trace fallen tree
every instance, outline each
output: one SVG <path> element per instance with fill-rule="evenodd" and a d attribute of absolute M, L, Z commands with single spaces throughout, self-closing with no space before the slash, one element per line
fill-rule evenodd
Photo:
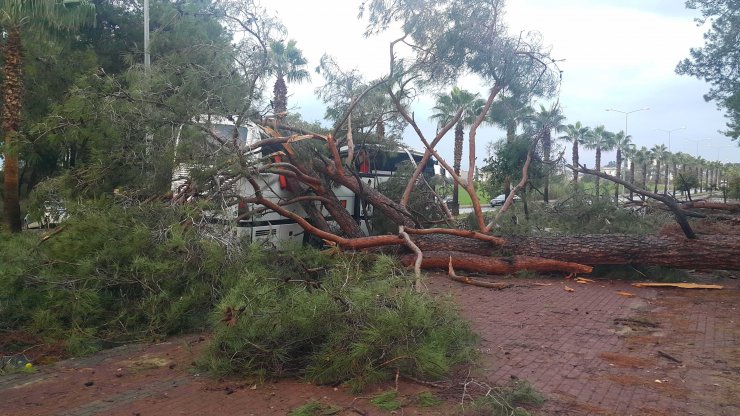
<path fill-rule="evenodd" d="M 705 239 L 688 239 L 674 236 L 654 235 L 623 235 L 617 234 L 603 235 L 597 234 L 544 237 L 518 237 L 508 240 L 501 246 L 493 246 L 481 241 L 446 235 L 418 236 L 415 240 L 416 245 L 425 253 L 422 267 L 437 268 L 446 268 L 450 256 L 456 259 L 453 263 L 456 269 L 472 271 L 502 270 L 501 273 L 510 273 L 519 269 L 538 271 L 556 271 L 569 272 L 576 271 L 577 267 L 568 265 L 607 265 L 634 264 L 664 266 L 688 269 L 713 269 L 740 270 L 740 236 L 715 236 Z M 403 254 L 403 262 L 408 264 L 409 255 Z"/>

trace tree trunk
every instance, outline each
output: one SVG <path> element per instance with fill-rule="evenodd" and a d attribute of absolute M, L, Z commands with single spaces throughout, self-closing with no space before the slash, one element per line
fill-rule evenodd
<path fill-rule="evenodd" d="M 616 177 L 621 179 L 622 154 L 620 148 L 617 148 L 616 155 Z M 619 184 L 615 184 L 615 188 L 614 199 L 615 203 L 619 203 Z"/>
<path fill-rule="evenodd" d="M 578 167 L 579 163 L 579 157 L 578 140 L 574 138 L 573 144 L 572 153 L 573 165 Z M 579 172 L 575 170 L 573 172 L 574 176 L 573 177 L 573 181 L 576 185 L 578 182 L 578 178 Z"/>
<path fill-rule="evenodd" d="M 521 256 L 505 257 L 501 258 L 464 253 L 456 251 L 435 251 L 433 252 L 425 252 L 422 261 L 421 267 L 425 269 L 435 269 L 448 268 L 451 259 L 454 269 L 493 274 L 510 274 L 522 270 L 540 272 L 590 273 L 593 268 L 579 264 L 535 257 Z M 405 255 L 401 257 L 402 264 L 408 266 L 413 264 L 416 259 L 416 255 Z"/>
<path fill-rule="evenodd" d="M 595 161 L 595 170 L 597 171 L 601 171 L 601 149 L 598 145 L 596 148 Z M 595 178 L 596 184 L 596 197 L 598 198 L 600 195 L 600 179 L 601 178 L 597 177 Z"/>
<path fill-rule="evenodd" d="M 631 157 L 630 160 L 630 184 L 635 185 L 635 166 L 634 161 Z M 634 199 L 633 198 L 633 192 L 634 191 L 630 190 L 630 200 Z"/>
<path fill-rule="evenodd" d="M 656 171 L 654 185 L 654 191 L 652 192 L 657 193 L 658 191 L 658 187 L 660 176 L 660 171 L 661 165 L 660 160 L 656 160 Z"/>
<path fill-rule="evenodd" d="M 348 188 L 370 204 L 376 209 L 381 211 L 393 222 L 399 225 L 413 228 L 417 226 L 414 222 L 410 213 L 399 204 L 391 200 L 376 189 L 369 185 L 363 183 L 361 179 L 344 169 L 342 174 L 337 173 L 334 163 L 316 163 L 315 165 L 318 170 L 328 176 L 334 181 Z"/>
<path fill-rule="evenodd" d="M 453 169 L 456 175 L 460 176 L 460 171 L 463 147 L 464 135 L 463 126 L 461 122 L 458 122 L 455 127 L 454 154 Z M 453 185 L 452 206 L 452 214 L 456 216 L 459 215 L 459 199 L 458 195 L 459 191 L 459 185 L 457 181 L 454 181 Z"/>
<path fill-rule="evenodd" d="M 550 164 L 551 150 L 551 132 L 552 131 L 548 130 L 543 133 L 542 141 L 544 161 L 546 166 L 544 181 L 543 194 L 544 203 L 546 204 L 549 203 L 549 180 L 551 168 Z"/>
<path fill-rule="evenodd" d="M 527 256 L 588 265 L 606 265 L 633 264 L 666 266 L 678 268 L 740 270 L 740 236 L 714 235 L 710 238 L 689 240 L 680 236 L 656 235 L 631 235 L 611 234 L 609 235 L 583 235 L 540 237 L 519 237 L 509 240 L 501 247 L 492 245 L 485 242 L 447 235 L 435 235 L 415 236 L 414 242 L 425 253 L 454 251 L 473 255 L 496 257 L 501 256 Z"/>
<path fill-rule="evenodd" d="M 663 193 L 667 195 L 669 176 L 669 166 L 667 162 L 665 163 L 664 180 L 665 180 L 664 185 L 664 191 Z"/>
<path fill-rule="evenodd" d="M 5 220 L 11 232 L 20 232 L 22 228 L 21 221 L 19 198 L 19 185 L 18 154 L 15 142 L 20 128 L 23 89 L 22 84 L 22 52 L 20 32 L 20 26 L 10 27 L 4 49 L 4 79 L 2 89 L 3 93 L 2 126 L 4 141 L 3 149 L 4 167 L 4 210 Z"/>
<path fill-rule="evenodd" d="M 283 77 L 279 75 L 275 83 L 273 91 L 274 95 L 273 102 L 273 109 L 275 117 L 279 120 L 281 120 L 285 117 L 287 110 L 287 86 Z"/>

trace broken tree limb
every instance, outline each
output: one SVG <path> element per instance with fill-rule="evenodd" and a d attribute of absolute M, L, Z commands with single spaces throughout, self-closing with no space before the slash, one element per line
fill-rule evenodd
<path fill-rule="evenodd" d="M 421 250 L 413 243 L 409 236 L 404 230 L 404 226 L 402 224 L 399 228 L 399 236 L 402 237 L 406 245 L 410 250 L 414 251 L 416 258 L 414 262 L 415 280 L 415 289 L 420 292 L 421 288 L 421 266 L 423 259 L 423 254 Z"/>
<path fill-rule="evenodd" d="M 462 270 L 494 274 L 508 274 L 523 270 L 542 272 L 590 273 L 592 268 L 585 265 L 542 258 L 525 256 L 499 257 L 484 256 L 446 250 L 444 251 L 424 251 L 424 256 L 420 268 L 429 269 L 449 268 L 449 262 L 451 257 L 453 267 Z M 403 265 L 411 265 L 416 259 L 416 255 L 407 255 L 400 258 Z"/>
<path fill-rule="evenodd" d="M 467 277 L 461 277 L 456 275 L 453 265 L 452 257 L 450 257 L 448 264 L 448 275 L 451 280 L 459 282 L 476 286 L 495 289 L 500 290 L 511 287 L 513 285 L 509 283 L 491 282 L 487 282 L 474 279 Z"/>
<path fill-rule="evenodd" d="M 610 181 L 623 186 L 633 192 L 662 202 L 672 211 L 677 222 L 680 226 L 686 237 L 690 239 L 696 239 L 696 235 L 689 224 L 685 213 L 677 203 L 672 198 L 647 191 L 637 187 L 630 183 L 614 176 L 598 171 L 592 170 L 580 165 L 576 167 L 569 165 L 565 166 L 569 168 L 586 174 L 590 174 Z"/>
<path fill-rule="evenodd" d="M 690 202 L 680 203 L 681 208 L 688 209 L 708 209 L 721 210 L 728 211 L 732 213 L 740 213 L 740 203 L 722 203 L 702 201 L 694 201 Z"/>

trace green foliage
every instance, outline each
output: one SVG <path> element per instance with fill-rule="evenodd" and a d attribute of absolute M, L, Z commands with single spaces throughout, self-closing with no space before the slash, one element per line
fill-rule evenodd
<path fill-rule="evenodd" d="M 433 392 L 422 392 L 417 395 L 417 401 L 420 407 L 432 407 L 437 406 L 443 403 L 443 400 L 432 393 Z"/>
<path fill-rule="evenodd" d="M 740 64 L 740 48 L 735 34 L 740 30 L 740 5 L 737 0 L 686 0 L 686 8 L 701 10 L 702 17 L 696 20 L 700 23 L 712 22 L 704 36 L 705 45 L 700 48 L 691 48 L 690 57 L 680 61 L 675 69 L 678 74 L 689 75 L 705 80 L 713 86 L 705 96 L 705 100 L 714 100 L 719 106 L 725 108 L 727 116 L 730 120 L 728 124 L 729 130 L 725 134 L 735 140 L 740 139 L 740 76 L 737 69 Z"/>
<path fill-rule="evenodd" d="M 413 216 L 416 221 L 423 224 L 425 223 L 438 221 L 444 219 L 444 214 L 431 189 L 422 183 L 426 178 L 420 178 L 418 183 L 414 188 L 409 199 L 408 210 Z M 406 186 L 413 172 L 413 167 L 409 162 L 404 162 L 397 167 L 397 169 L 387 181 L 380 183 L 378 188 L 381 193 L 395 201 L 400 201 Z M 398 229 L 398 225 L 391 221 L 379 210 L 374 210 L 372 217 L 373 234 L 380 234 L 395 233 Z"/>
<path fill-rule="evenodd" d="M 464 321 L 459 318 L 448 303 L 437 301 L 426 295 L 414 292 L 412 278 L 402 271 L 394 261 L 384 256 L 344 255 L 331 258 L 318 252 L 307 249 L 277 262 L 275 257 L 252 253 L 244 265 L 240 280 L 224 297 L 212 316 L 215 323 L 214 335 L 201 362 L 202 366 L 218 375 L 235 374 L 261 377 L 302 376 L 313 383 L 328 384 L 347 382 L 356 392 L 368 385 L 391 378 L 398 372 L 424 379 L 438 379 L 447 374 L 454 366 L 469 361 L 473 355 L 475 338 Z M 321 272 L 307 272 L 318 268 L 309 266 L 310 262 L 323 265 Z"/>
<path fill-rule="evenodd" d="M 740 171 L 733 171 L 727 179 L 727 187 L 726 191 L 729 198 L 740 199 Z"/>
<path fill-rule="evenodd" d="M 0 320 L 6 328 L 30 331 L 51 339 L 66 340 L 66 345 L 72 354 L 84 354 L 115 343 L 137 339 L 154 338 L 202 327 L 206 322 L 205 317 L 222 290 L 224 281 L 233 281 L 233 259 L 228 258 L 225 250 L 210 239 L 199 237 L 194 230 L 184 228 L 179 224 L 189 214 L 180 210 L 152 204 L 127 209 L 102 200 L 73 208 L 71 216 L 60 231 L 42 243 L 37 234 L 4 236 L 0 240 L 0 283 Z"/>
<path fill-rule="evenodd" d="M 687 172 L 685 173 L 679 173 L 678 177 L 676 181 L 676 190 L 684 192 L 689 192 L 694 189 L 698 188 L 699 184 L 699 179 L 697 175 L 693 172 Z"/>
<path fill-rule="evenodd" d="M 522 168 L 526 160 L 528 152 L 532 142 L 528 136 L 519 136 L 510 140 L 500 140 L 493 146 L 490 157 L 485 159 L 486 164 L 481 171 L 488 173 L 489 180 L 483 184 L 484 191 L 489 195 L 498 195 L 503 192 L 505 182 L 514 180 L 516 182 L 521 176 Z M 545 170 L 539 154 L 536 150 L 533 154 L 533 159 L 528 170 L 528 176 L 530 181 L 536 186 L 540 185 L 545 175 Z"/>
<path fill-rule="evenodd" d="M 324 405 L 318 402 L 312 401 L 289 412 L 287 416 L 312 416 L 333 415 L 337 414 L 342 410 L 334 406 L 328 405 Z"/>
<path fill-rule="evenodd" d="M 474 400 L 471 405 L 463 414 L 468 415 L 505 416 L 531 416 L 530 412 L 519 406 L 523 405 L 538 406 L 545 402 L 544 397 L 539 393 L 526 381 L 517 381 L 512 386 L 504 388 L 495 388 L 490 391 L 484 396 Z"/>
<path fill-rule="evenodd" d="M 394 390 L 390 390 L 380 394 L 371 399 L 370 402 L 377 407 L 382 410 L 388 411 L 392 411 L 400 409 L 402 405 L 398 399 L 397 401 L 398 392 Z"/>

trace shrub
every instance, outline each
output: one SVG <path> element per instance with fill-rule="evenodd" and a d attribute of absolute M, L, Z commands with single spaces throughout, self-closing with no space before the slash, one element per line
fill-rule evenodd
<path fill-rule="evenodd" d="M 49 340 L 65 340 L 68 350 L 74 354 L 84 354 L 119 342 L 155 338 L 203 327 L 207 322 L 206 318 L 232 272 L 235 262 L 219 244 L 179 224 L 188 215 L 180 209 L 147 203 L 126 209 L 106 201 L 98 201 L 75 208 L 74 213 L 47 241 L 41 241 L 39 234 L 3 235 L 0 239 L 0 319 L 4 327 L 41 334 Z"/>
<path fill-rule="evenodd" d="M 317 268 L 284 264 L 275 268 L 272 257 L 251 257 L 241 280 L 223 299 L 213 316 L 215 328 L 213 337 L 200 364 L 218 375 L 244 375 L 260 377 L 303 376 L 309 381 L 321 384 L 347 382 L 356 392 L 370 384 L 393 377 L 397 372 L 422 379 L 437 379 L 443 377 L 456 365 L 468 362 L 473 356 L 475 339 L 466 322 L 459 318 L 448 302 L 441 302 L 413 291 L 413 278 L 401 270 L 393 259 L 383 256 L 343 255 L 332 258 L 311 250 L 304 250 L 314 262 L 325 264 L 330 261 L 320 273 L 307 273 Z M 282 260 L 299 260 L 296 256 Z"/>

